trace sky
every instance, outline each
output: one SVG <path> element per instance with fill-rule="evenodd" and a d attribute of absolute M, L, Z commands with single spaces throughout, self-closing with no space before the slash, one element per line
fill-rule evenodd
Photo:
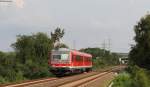
<path fill-rule="evenodd" d="M 129 52 L 131 44 L 135 44 L 133 39 L 134 35 L 134 31 L 133 29 L 134 27 L 140 19 L 142 17 L 147 14 L 150 10 L 150 0 L 12 0 L 12 2 L 0 2 L 0 50 L 3 51 L 13 51 L 13 50 L 10 45 L 16 41 L 16 36 L 20 34 L 23 35 L 23 34 L 28 35 L 38 32 L 42 32 L 46 33 L 50 35 L 50 32 L 55 30 L 54 29 L 58 27 L 65 29 L 65 35 L 63 39 L 63 42 L 67 44 L 70 48 L 75 48 L 77 49 L 91 47 L 99 47 L 103 48 L 105 42 L 106 46 L 105 44 L 106 49 L 110 49 L 113 52 Z"/>

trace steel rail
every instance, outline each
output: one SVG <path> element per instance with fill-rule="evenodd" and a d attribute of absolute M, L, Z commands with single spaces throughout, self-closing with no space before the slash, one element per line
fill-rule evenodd
<path fill-rule="evenodd" d="M 18 87 L 25 86 L 33 84 L 41 83 L 44 82 L 57 80 L 59 78 L 49 78 L 45 79 L 37 80 L 26 82 L 20 83 L 8 85 L 2 86 L 5 87 Z"/>

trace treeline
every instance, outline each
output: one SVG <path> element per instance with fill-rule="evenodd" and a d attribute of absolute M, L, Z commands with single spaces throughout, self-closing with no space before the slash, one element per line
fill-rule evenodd
<path fill-rule="evenodd" d="M 9 53 L 0 52 L 0 83 L 4 83 L 15 82 L 23 80 L 34 79 L 45 77 L 53 76 L 49 71 L 48 61 L 49 57 L 49 52 L 53 49 L 55 49 L 63 47 L 68 47 L 64 44 L 59 42 L 59 40 L 63 37 L 64 33 L 64 30 L 59 28 L 58 28 L 53 32 L 51 32 L 51 37 L 44 33 L 39 32 L 39 33 L 34 34 L 30 35 L 18 35 L 17 37 L 17 41 L 11 45 L 14 49 L 14 52 L 7 52 Z"/>
<path fill-rule="evenodd" d="M 149 84 L 150 80 L 150 14 L 147 14 L 147 15 L 141 18 L 141 19 L 134 28 L 135 35 L 134 39 L 135 41 L 135 45 L 132 45 L 131 50 L 129 54 L 129 66 L 126 71 L 126 72 L 120 75 L 116 78 L 114 82 L 114 86 L 111 87 L 150 87 L 150 82 Z"/>
<path fill-rule="evenodd" d="M 93 58 L 93 68 L 96 69 L 102 68 L 108 66 L 116 65 L 119 64 L 119 55 L 116 53 L 111 53 L 110 51 L 99 48 L 84 48 L 86 49 L 81 49 L 80 51 L 92 54 Z"/>

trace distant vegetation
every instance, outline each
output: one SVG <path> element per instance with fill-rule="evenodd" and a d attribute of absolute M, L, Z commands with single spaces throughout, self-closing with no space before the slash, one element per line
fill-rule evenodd
<path fill-rule="evenodd" d="M 81 49 L 80 51 L 92 54 L 93 58 L 93 68 L 96 69 L 103 68 L 103 67 L 115 65 L 119 64 L 119 57 L 116 53 L 112 53 L 109 51 L 103 49 L 97 48 L 84 48 L 86 49 Z"/>
<path fill-rule="evenodd" d="M 135 34 L 134 41 L 135 39 L 136 44 L 132 46 L 131 50 L 129 54 L 129 66 L 127 70 L 126 69 L 126 74 L 122 74 L 117 77 L 114 81 L 114 83 L 113 87 L 150 87 L 150 82 L 149 84 L 150 80 L 150 16 L 149 14 L 145 16 L 141 18 L 141 19 L 134 28 Z"/>

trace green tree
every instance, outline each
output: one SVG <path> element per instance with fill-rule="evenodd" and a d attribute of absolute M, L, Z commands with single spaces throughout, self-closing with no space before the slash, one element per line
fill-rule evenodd
<path fill-rule="evenodd" d="M 55 45 L 55 49 L 58 50 L 60 48 L 70 48 L 65 44 L 61 43 L 58 43 Z"/>
<path fill-rule="evenodd" d="M 42 33 L 36 33 L 38 34 L 29 35 L 31 36 L 27 35 L 19 35 L 17 38 L 17 39 L 16 43 L 12 44 L 12 46 L 15 50 L 16 54 L 16 58 L 18 62 L 17 65 L 19 67 L 19 71 L 21 72 L 17 72 L 20 74 L 18 75 L 23 75 L 19 73 L 22 73 L 23 73 L 24 77 L 26 78 L 33 79 L 38 78 L 45 77 L 50 75 L 50 73 L 48 69 L 48 64 L 49 52 L 50 52 L 52 48 L 52 44 L 51 39 L 46 35 L 48 34 Z"/>
<path fill-rule="evenodd" d="M 135 35 L 134 39 L 136 44 L 133 46 L 132 45 L 132 50 L 131 50 L 129 55 L 130 59 L 130 63 L 133 64 L 138 65 L 140 67 L 150 69 L 150 16 L 149 14 L 145 16 L 141 18 L 141 19 L 137 24 L 137 26 L 136 24 L 134 28 L 135 34 Z"/>
<path fill-rule="evenodd" d="M 58 43 L 62 37 L 63 37 L 65 32 L 64 33 L 64 29 L 62 29 L 58 27 L 57 27 L 54 32 L 51 32 L 51 39 L 54 45 L 57 41 Z"/>
<path fill-rule="evenodd" d="M 13 52 L 1 52 L 0 50 L 0 83 L 14 82 L 23 80 L 28 79 L 33 79 L 45 77 L 54 76 L 49 72 L 49 68 L 50 68 L 48 64 L 49 55 L 51 50 L 54 49 L 54 45 L 56 44 L 56 48 L 67 48 L 67 46 L 66 45 L 62 43 L 58 43 L 63 36 L 65 31 L 59 28 L 58 28 L 53 32 L 55 33 L 51 32 L 51 39 L 47 34 L 39 32 L 39 33 L 34 34 L 30 35 L 18 35 L 17 38 L 16 42 L 12 44 L 12 48 L 13 47 L 15 51 Z"/>
<path fill-rule="evenodd" d="M 57 49 L 62 48 L 70 48 L 65 44 L 60 42 L 60 39 L 64 36 L 65 32 L 64 29 L 62 29 L 58 27 L 57 27 L 54 32 L 51 32 L 51 39 L 53 46 L 53 48 L 57 50 Z"/>

